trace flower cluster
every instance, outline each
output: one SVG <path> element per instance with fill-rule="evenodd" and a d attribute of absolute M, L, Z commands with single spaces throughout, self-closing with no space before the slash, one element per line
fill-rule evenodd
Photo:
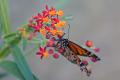
<path fill-rule="evenodd" d="M 34 30 L 33 32 L 35 33 L 37 32 L 41 34 L 42 36 L 46 38 L 46 42 L 45 43 L 47 44 L 43 44 L 45 45 L 41 47 L 41 45 L 38 52 L 37 51 L 37 56 L 38 54 L 41 58 L 43 57 L 47 58 L 49 54 L 52 54 L 55 59 L 56 59 L 60 56 L 58 54 L 51 49 L 50 50 L 46 50 L 49 48 L 46 49 L 46 47 L 53 47 L 55 43 L 55 39 L 57 38 L 61 38 L 63 36 L 64 32 L 62 30 L 63 26 L 64 28 L 66 24 L 66 21 L 62 20 L 61 19 L 62 15 L 63 17 L 63 11 L 61 10 L 57 10 L 53 7 L 52 7 L 49 9 L 47 5 L 46 6 L 45 10 L 44 10 L 40 13 L 39 13 L 31 18 L 29 21 L 29 22 L 28 26 Z"/>
<path fill-rule="evenodd" d="M 65 26 L 66 22 L 65 21 L 61 21 L 60 18 L 61 16 L 62 18 L 63 12 L 62 10 L 58 10 L 58 12 L 55 8 L 51 7 L 50 10 L 47 5 L 46 8 L 46 9 L 41 12 L 43 13 L 38 13 L 38 14 L 32 17 L 33 18 L 29 20 L 29 25 L 28 23 L 29 27 L 35 28 L 33 29 L 37 32 L 41 32 L 39 33 L 42 34 L 44 36 L 46 36 L 47 33 L 50 33 L 54 36 L 59 36 L 57 35 L 62 36 L 63 35 L 63 31 L 59 29 Z"/>

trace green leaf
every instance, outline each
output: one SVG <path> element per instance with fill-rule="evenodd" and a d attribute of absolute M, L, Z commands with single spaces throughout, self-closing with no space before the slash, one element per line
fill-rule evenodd
<path fill-rule="evenodd" d="M 18 44 L 21 40 L 21 35 L 17 34 L 19 35 L 15 34 L 17 35 L 4 39 L 5 42 L 9 44 Z"/>
<path fill-rule="evenodd" d="M 10 53 L 11 52 L 10 47 L 8 44 L 3 45 L 0 49 L 0 59 L 3 59 L 7 57 Z"/>
<path fill-rule="evenodd" d="M 6 59 L 6 61 L 4 60 L 2 61 L 0 61 L 0 67 L 6 71 L 11 74 L 17 78 L 21 80 L 25 80 L 23 75 L 21 73 L 15 62 L 11 61 L 7 61 Z"/>
<path fill-rule="evenodd" d="M 32 74 L 32 73 L 29 68 L 25 59 L 22 52 L 18 46 L 16 45 L 11 45 L 11 48 L 13 53 L 12 54 L 17 65 L 23 75 L 25 79 L 26 80 L 35 80 L 33 75 Z"/>
<path fill-rule="evenodd" d="M 6 34 L 2 36 L 3 39 L 7 39 L 13 37 L 17 35 L 17 32 L 13 32 L 13 33 Z"/>
<path fill-rule="evenodd" d="M 16 44 L 16 45 L 20 42 L 21 38 L 20 35 L 19 35 L 15 36 L 15 37 L 11 39 L 10 37 L 10 39 L 6 39 L 5 42 L 6 42 L 0 49 L 0 59 L 6 58 L 11 52 L 10 45 L 8 44 Z"/>

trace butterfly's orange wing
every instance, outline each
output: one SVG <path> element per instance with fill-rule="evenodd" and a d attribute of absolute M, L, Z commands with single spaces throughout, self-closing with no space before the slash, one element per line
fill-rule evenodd
<path fill-rule="evenodd" d="M 92 53 L 91 52 L 82 47 L 71 41 L 69 41 L 68 49 L 69 47 L 70 49 L 70 50 L 74 52 L 76 55 L 84 56 L 88 56 Z"/>

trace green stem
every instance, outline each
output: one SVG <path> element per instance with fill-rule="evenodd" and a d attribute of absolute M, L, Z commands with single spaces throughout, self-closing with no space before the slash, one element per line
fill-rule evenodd
<path fill-rule="evenodd" d="M 12 54 L 17 65 L 23 75 L 25 79 L 26 80 L 35 80 L 33 75 L 29 67 L 23 54 L 19 47 L 16 45 L 11 45 L 11 49 L 13 53 Z"/>
<path fill-rule="evenodd" d="M 9 25 L 10 27 L 8 15 L 7 9 L 8 10 L 7 4 L 7 0 L 0 0 L 0 14 L 1 12 L 0 16 L 2 21 L 0 23 L 4 24 L 2 25 L 4 34 L 8 34 L 10 31 Z"/>

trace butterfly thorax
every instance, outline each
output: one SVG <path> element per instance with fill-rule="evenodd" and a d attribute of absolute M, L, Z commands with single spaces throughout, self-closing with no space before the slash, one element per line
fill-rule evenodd
<path fill-rule="evenodd" d="M 69 40 L 67 39 L 59 39 L 58 44 L 61 46 L 59 47 L 66 48 L 69 44 Z"/>

